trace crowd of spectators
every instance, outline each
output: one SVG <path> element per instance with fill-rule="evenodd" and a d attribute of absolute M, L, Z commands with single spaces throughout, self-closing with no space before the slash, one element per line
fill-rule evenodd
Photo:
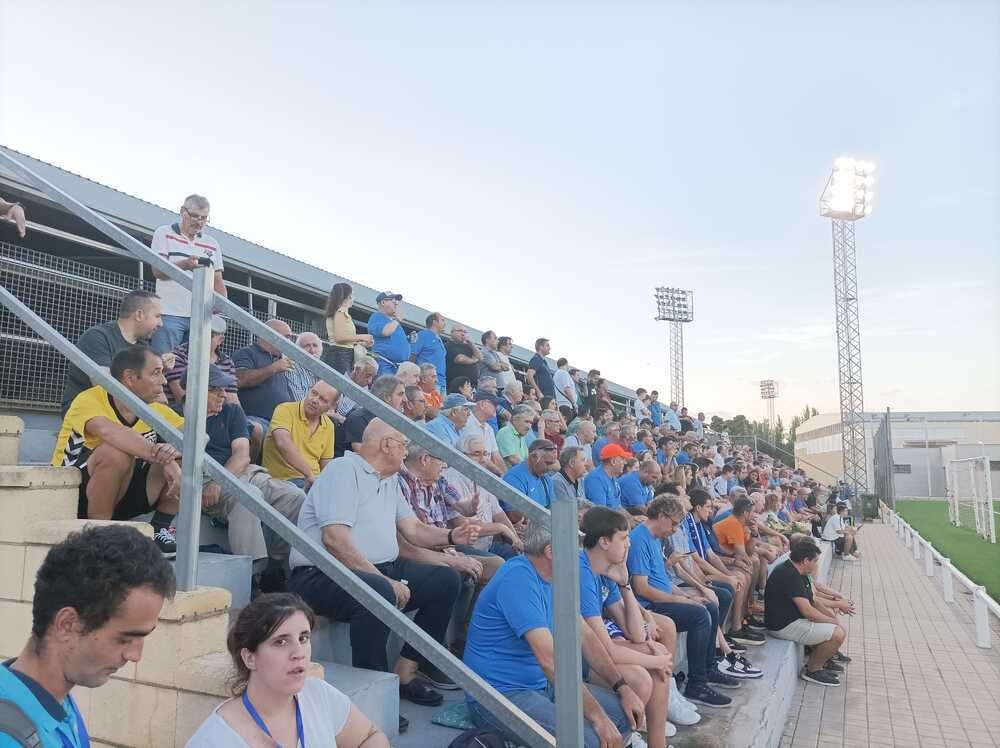
<path fill-rule="evenodd" d="M 815 556 L 807 534 L 834 542 L 843 559 L 855 559 L 855 531 L 828 491 L 804 474 L 706 431 L 706 418 L 641 387 L 624 407 L 616 406 L 599 371 L 574 368 L 562 357 L 550 368 L 551 341 L 538 337 L 522 382 L 513 368 L 511 338 L 487 331 L 475 345 L 464 327 L 432 312 L 421 330 L 408 337 L 402 323 L 400 293 L 380 292 L 364 335 L 351 318 L 353 289 L 339 282 L 329 292 L 325 341 L 311 331 L 294 336 L 286 322 L 271 318 L 268 326 L 546 509 L 554 499 L 574 497 L 581 507 L 581 610 L 589 685 L 584 691 L 589 745 L 643 727 L 650 744 L 663 748 L 668 733 L 701 720 L 697 707 L 727 708 L 733 699 L 721 692 L 763 675 L 746 656 L 747 647 L 762 645 L 765 631 L 816 647 L 803 677 L 831 686 L 843 630 L 801 577 L 808 578 Z M 315 377 L 260 337 L 228 356 L 222 349 L 227 322 L 212 317 L 206 451 L 399 610 L 415 611 L 414 622 L 545 726 L 554 720 L 551 626 L 551 544 L 545 530 L 327 383 Z M 63 399 L 64 419 L 52 462 L 81 468 L 79 517 L 125 519 L 148 516 L 162 552 L 173 553 L 181 456 L 121 400 L 72 366 Z M 434 706 L 457 684 L 408 644 L 395 664 L 386 659 L 387 626 L 286 542 L 264 533 L 259 520 L 222 487 L 206 479 L 202 492 L 204 513 L 227 526 L 231 551 L 258 559 L 256 588 L 263 592 L 292 589 L 318 614 L 349 623 L 354 666 L 397 672 L 402 699 Z M 180 428 L 187 390 L 190 293 L 158 273 L 157 292 L 135 291 L 123 298 L 118 318 L 85 331 L 80 347 L 124 387 Z M 153 249 L 185 271 L 209 259 L 221 290 L 222 250 L 200 231 L 208 219 L 209 201 L 193 195 L 184 202 L 178 223 L 156 230 Z M 686 681 L 682 692 L 673 675 L 678 632 L 686 632 Z M 470 712 L 479 723 L 505 729 L 474 702 Z M 789 595 L 808 625 L 792 623 L 790 605 L 778 601 Z M 780 568 L 781 593 L 767 573 Z"/>

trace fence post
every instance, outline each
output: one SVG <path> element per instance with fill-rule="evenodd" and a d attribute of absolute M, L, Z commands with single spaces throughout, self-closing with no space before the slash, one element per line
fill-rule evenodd
<path fill-rule="evenodd" d="M 949 558 L 942 558 L 942 578 L 943 596 L 946 602 L 950 603 L 954 602 L 953 578 L 952 571 L 952 565 Z"/>
<path fill-rule="evenodd" d="M 553 565 L 553 601 L 556 709 L 556 745 L 561 746 L 583 746 L 582 666 L 580 648 L 579 545 L 579 527 L 576 498 L 556 499 L 550 504 Z"/>
<path fill-rule="evenodd" d="M 207 438 L 205 428 L 207 413 L 208 383 L 208 370 L 210 359 L 210 328 L 212 308 L 214 273 L 208 260 L 200 261 L 199 266 L 193 270 L 191 315 L 189 338 L 189 362 L 185 387 L 181 494 L 180 509 L 176 522 L 178 550 L 175 565 L 175 574 L 178 590 L 187 591 L 196 589 L 203 476 L 202 468 Z"/>
<path fill-rule="evenodd" d="M 913 532 L 909 525 L 905 526 L 904 535 L 905 547 L 910 548 L 913 543 Z"/>
<path fill-rule="evenodd" d="M 930 543 L 928 541 L 925 550 L 925 577 L 934 577 L 934 557 L 932 552 Z"/>
<path fill-rule="evenodd" d="M 973 592 L 975 624 L 976 630 L 976 643 L 979 648 L 991 648 L 991 635 L 988 617 L 985 586 L 977 586 Z"/>
<path fill-rule="evenodd" d="M 913 539 L 913 559 L 919 561 L 921 558 L 921 544 L 923 541 L 922 537 L 919 534 L 915 533 Z"/>

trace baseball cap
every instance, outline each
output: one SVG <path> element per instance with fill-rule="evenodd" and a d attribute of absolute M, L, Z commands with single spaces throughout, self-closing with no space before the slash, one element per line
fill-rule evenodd
<path fill-rule="evenodd" d="M 489 391 L 477 390 L 474 394 L 475 402 L 485 401 L 490 403 L 496 407 L 500 407 L 500 399 Z"/>
<path fill-rule="evenodd" d="M 461 393 L 451 393 L 443 400 L 442 409 L 447 410 L 452 408 L 464 406 L 470 408 L 474 406 L 474 403 L 470 402 Z"/>
<path fill-rule="evenodd" d="M 210 364 L 208 371 L 208 388 L 226 388 L 235 386 L 237 382 L 236 377 L 225 372 L 215 364 Z"/>
<path fill-rule="evenodd" d="M 401 301 L 403 297 L 401 294 L 396 294 L 392 292 L 380 292 L 376 297 L 376 304 L 380 303 L 385 300 L 390 299 L 397 301 Z"/>
<path fill-rule="evenodd" d="M 629 458 L 633 456 L 631 452 L 626 450 L 617 444 L 608 444 L 601 449 L 599 457 L 600 456 L 601 461 L 607 460 L 616 457 Z"/>
<path fill-rule="evenodd" d="M 219 315 L 212 315 L 211 320 L 211 332 L 214 334 L 225 334 L 227 330 L 227 324 L 225 319 Z"/>

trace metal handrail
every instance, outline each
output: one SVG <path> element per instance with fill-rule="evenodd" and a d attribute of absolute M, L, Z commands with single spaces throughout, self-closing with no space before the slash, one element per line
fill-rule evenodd
<path fill-rule="evenodd" d="M 204 455 L 204 470 L 211 478 L 233 493 L 247 508 L 404 639 L 458 683 L 489 710 L 512 721 L 511 729 L 531 747 L 557 745 L 549 734 L 405 616 L 357 578 L 355 574 L 232 476 L 210 456 Z M 457 470 L 534 521 L 551 526 L 548 511 L 366 390 L 296 346 L 227 298 L 215 293 L 211 294 L 214 307 L 267 342 L 304 369 L 351 397 L 354 401 Z M 135 238 L 0 149 L 0 161 L 58 203 L 165 275 L 191 291 L 192 277 Z M 4 288 L 0 287 L 0 300 L 90 376 L 105 385 L 175 447 L 182 448 L 181 434 L 149 407 L 79 352 L 73 345 Z M 554 609 L 556 665 L 556 686 L 559 691 L 581 687 L 572 675 L 579 672 L 579 607 L 575 611 Z M 576 561 L 578 532 L 568 532 L 560 521 L 553 528 L 554 581 L 577 589 L 580 570 Z M 569 698 L 557 705 L 557 733 L 560 745 L 582 745 L 582 713 L 570 714 Z M 197 544 L 178 536 L 178 553 L 197 554 Z M 556 597 L 565 605 L 569 595 Z M 195 499 L 200 515 L 200 496 Z M 575 648 L 576 656 L 565 656 Z M 182 514 L 186 497 L 182 496 Z"/>

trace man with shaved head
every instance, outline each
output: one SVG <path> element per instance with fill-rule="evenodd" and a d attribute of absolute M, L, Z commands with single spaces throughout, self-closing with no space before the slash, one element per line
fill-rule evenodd
<path fill-rule="evenodd" d="M 402 492 L 397 477 L 411 444 L 408 439 L 377 417 L 369 423 L 356 450 L 332 461 L 317 478 L 299 514 L 298 527 L 333 555 L 389 603 L 404 611 L 416 610 L 415 623 L 442 644 L 462 582 L 459 572 L 448 566 L 420 562 L 424 550 L 474 543 L 478 536 L 478 526 L 473 523 L 450 529 L 428 525 L 418 520 Z M 293 572 L 288 588 L 303 597 L 318 614 L 350 624 L 353 667 L 388 671 L 386 644 L 389 630 L 384 623 L 295 549 L 289 558 Z M 456 685 L 408 643 L 394 668 L 400 680 L 400 697 L 422 705 L 436 706 L 444 699 L 433 687 L 454 689 Z"/>
<path fill-rule="evenodd" d="M 239 400 L 249 420 L 260 424 L 266 433 L 274 410 L 280 404 L 296 400 L 286 373 L 295 366 L 291 359 L 282 355 L 277 348 L 259 337 L 254 343 L 239 349 L 232 356 L 236 369 L 239 391 Z M 283 337 L 289 338 L 292 332 L 286 322 L 276 319 L 266 321 L 267 326 Z"/>

